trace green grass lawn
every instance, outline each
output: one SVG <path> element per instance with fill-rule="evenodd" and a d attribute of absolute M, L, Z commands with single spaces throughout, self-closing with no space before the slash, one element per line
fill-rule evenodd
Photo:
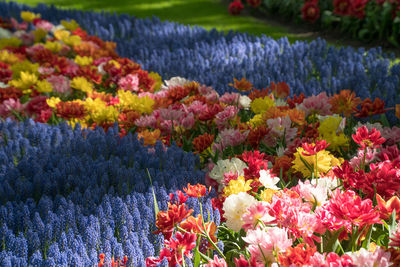
<path fill-rule="evenodd" d="M 285 28 L 273 26 L 250 16 L 233 16 L 229 15 L 226 4 L 219 0 L 111 0 L 61 0 L 15 0 L 18 2 L 33 5 L 40 3 L 53 4 L 57 7 L 99 11 L 106 11 L 131 14 L 142 18 L 154 15 L 164 20 L 174 21 L 185 24 L 199 25 L 207 29 L 215 28 L 222 31 L 235 30 L 259 35 L 264 34 L 272 37 L 276 39 L 287 37 L 290 42 L 298 40 L 308 40 L 290 33 Z"/>

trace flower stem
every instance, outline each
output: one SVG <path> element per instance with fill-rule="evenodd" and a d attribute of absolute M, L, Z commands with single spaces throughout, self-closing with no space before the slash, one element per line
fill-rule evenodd
<path fill-rule="evenodd" d="M 315 155 L 315 170 L 314 177 L 317 181 L 318 175 L 318 161 L 317 163 L 318 159 L 318 155 L 317 155 L 318 153 L 318 151 Z"/>
<path fill-rule="evenodd" d="M 365 170 L 365 166 L 366 158 L 367 148 L 364 148 L 363 160 L 361 166 L 361 168 L 364 172 Z"/>
<path fill-rule="evenodd" d="M 225 261 L 227 259 L 223 253 L 213 241 L 209 235 L 209 234 L 206 228 L 203 216 L 203 211 L 201 202 L 200 197 L 198 198 L 199 202 L 200 210 L 202 222 L 205 236 L 208 241 L 216 250 L 221 256 Z"/>
<path fill-rule="evenodd" d="M 184 252 L 182 249 L 181 253 L 182 261 L 182 267 L 186 267 L 186 265 L 184 256 Z"/>

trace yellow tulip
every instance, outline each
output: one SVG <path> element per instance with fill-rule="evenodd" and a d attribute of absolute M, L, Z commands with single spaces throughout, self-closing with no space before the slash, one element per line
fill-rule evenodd
<path fill-rule="evenodd" d="M 40 14 L 36 14 L 28 11 L 21 11 L 20 15 L 21 19 L 22 19 L 27 22 L 32 22 L 34 19 L 42 17 L 41 16 Z"/>

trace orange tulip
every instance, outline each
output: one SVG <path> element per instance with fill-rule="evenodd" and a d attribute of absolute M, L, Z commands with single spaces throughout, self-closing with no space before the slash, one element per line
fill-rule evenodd
<path fill-rule="evenodd" d="M 249 91 L 253 89 L 253 87 L 252 83 L 247 80 L 243 77 L 239 82 L 235 77 L 234 80 L 234 84 L 230 83 L 229 85 L 240 91 L 244 92 Z"/>
<path fill-rule="evenodd" d="M 358 96 L 357 98 L 355 92 L 349 90 L 341 90 L 339 94 L 335 94 L 334 96 L 330 98 L 329 102 L 332 106 L 331 110 L 335 113 L 340 114 L 344 113 L 342 114 L 346 117 L 350 117 L 352 113 L 354 113 L 355 108 L 361 103 L 361 100 Z"/>
<path fill-rule="evenodd" d="M 183 189 L 188 196 L 193 197 L 202 197 L 206 195 L 206 191 L 207 191 L 205 186 L 201 184 L 192 185 L 189 183 L 186 188 Z"/>
<path fill-rule="evenodd" d="M 396 196 L 391 197 L 388 201 L 386 201 L 378 194 L 377 193 L 376 198 L 377 201 L 379 212 L 380 210 L 381 218 L 387 221 L 395 209 L 396 212 L 396 219 L 397 221 L 400 217 L 400 199 Z"/>
<path fill-rule="evenodd" d="M 138 133 L 138 138 L 139 140 L 143 138 L 144 144 L 145 145 L 155 145 L 156 141 L 160 138 L 160 135 L 161 133 L 159 129 L 157 129 L 152 132 L 148 130 L 144 130 L 144 131 Z"/>

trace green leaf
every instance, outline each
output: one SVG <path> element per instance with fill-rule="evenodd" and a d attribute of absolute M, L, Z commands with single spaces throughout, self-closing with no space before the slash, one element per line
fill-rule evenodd
<path fill-rule="evenodd" d="M 364 29 L 366 28 L 362 29 L 358 32 L 358 38 L 362 40 L 367 41 L 371 38 L 370 31 L 369 29 Z"/>
<path fill-rule="evenodd" d="M 381 114 L 380 118 L 381 116 L 381 118 L 380 122 L 386 127 L 390 127 L 390 123 L 389 123 L 385 114 Z"/>
<path fill-rule="evenodd" d="M 369 229 L 365 239 L 362 244 L 362 246 L 363 248 L 368 250 L 369 246 L 371 242 L 370 242 L 372 234 L 373 228 L 375 227 L 371 226 L 370 229 Z"/>
<path fill-rule="evenodd" d="M 306 161 L 305 160 L 302 156 L 303 155 L 299 154 L 300 155 L 300 159 L 307 168 L 312 174 L 314 173 L 314 169 L 313 166 L 312 166 Z"/>
<path fill-rule="evenodd" d="M 312 211 L 315 211 L 316 207 L 317 209 L 318 201 L 314 194 L 312 194 L 314 201 L 312 209 Z"/>
<path fill-rule="evenodd" d="M 11 112 L 19 121 L 23 121 L 24 120 L 20 114 L 16 111 L 13 109 L 10 110 Z"/>
<path fill-rule="evenodd" d="M 327 242 L 324 242 L 323 247 L 323 252 L 334 252 L 336 249 L 336 241 L 338 241 L 338 238 L 340 234 L 344 229 L 344 227 L 341 228 L 333 233 L 329 231 L 327 231 L 325 236 L 328 238 Z"/>
<path fill-rule="evenodd" d="M 149 178 L 152 191 L 154 203 L 154 206 L 155 218 L 157 218 L 157 214 L 159 213 L 159 209 L 155 193 L 152 183 L 152 181 L 148 168 L 146 168 L 147 174 Z"/>
<path fill-rule="evenodd" d="M 376 240 L 376 244 L 379 246 L 384 246 L 385 244 L 386 235 L 384 234 L 380 235 Z"/>
<path fill-rule="evenodd" d="M 396 39 L 394 35 L 391 35 L 388 39 L 389 42 L 393 45 L 397 47 L 399 47 L 400 45 Z"/>
<path fill-rule="evenodd" d="M 242 254 L 240 250 L 236 249 L 232 250 L 230 250 L 230 251 L 226 253 L 226 259 L 229 267 L 230 266 L 234 266 L 233 263 L 234 265 L 234 260 L 235 258 L 239 258 L 241 254 Z"/>
<path fill-rule="evenodd" d="M 391 237 L 393 232 L 395 232 L 397 227 L 396 220 L 396 210 L 394 209 L 391 215 L 390 221 L 391 223 L 389 226 L 389 237 Z"/>
<path fill-rule="evenodd" d="M 196 267 L 200 266 L 200 257 L 201 259 L 200 255 L 199 246 L 201 237 L 198 237 L 198 239 L 196 245 L 195 251 L 194 260 L 193 266 Z"/>
<path fill-rule="evenodd" d="M 358 241 L 360 238 L 362 234 L 368 225 L 365 225 L 357 235 L 356 238 L 353 243 L 354 245 L 353 249 L 352 250 L 354 249 L 355 252 Z M 371 227 L 372 229 L 372 226 Z"/>
<path fill-rule="evenodd" d="M 29 99 L 29 95 L 23 95 L 20 99 L 20 103 L 23 104 L 29 101 L 30 97 Z"/>

